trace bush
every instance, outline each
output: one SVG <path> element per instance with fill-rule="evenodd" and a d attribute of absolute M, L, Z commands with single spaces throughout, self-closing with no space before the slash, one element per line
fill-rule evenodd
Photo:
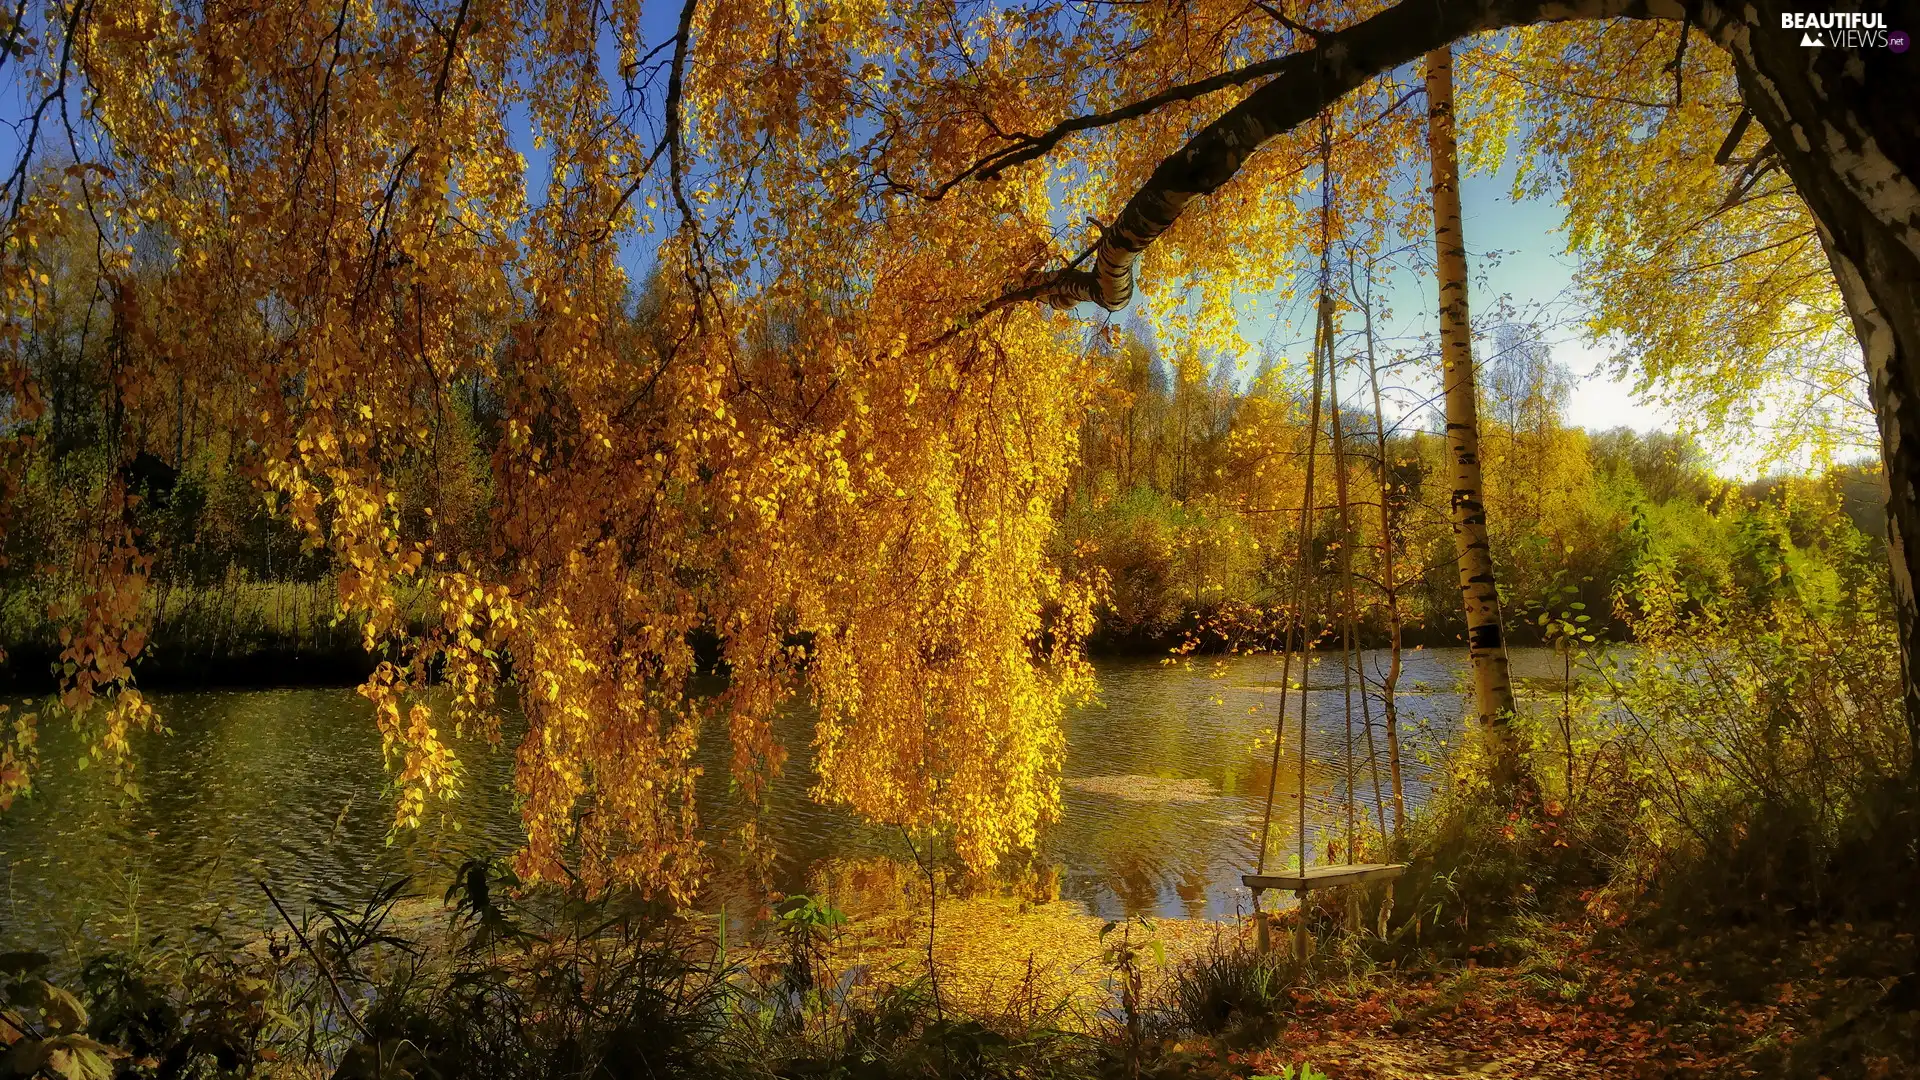
<path fill-rule="evenodd" d="M 1893 918 L 1909 910 L 1907 891 L 1889 884 L 1908 879 L 1916 865 L 1913 770 L 1892 612 L 1877 581 L 1790 591 L 1763 607 L 1727 600 L 1698 615 L 1681 615 L 1654 578 L 1643 592 L 1651 598 L 1635 630 L 1648 647 L 1619 677 L 1618 739 L 1629 751 L 1619 785 L 1632 787 L 1642 804 L 1637 857 L 1670 906 L 1739 922 L 1791 911 L 1799 918 Z"/>
<path fill-rule="evenodd" d="M 1206 949 L 1181 961 L 1172 970 L 1166 1008 L 1183 1028 L 1203 1035 L 1219 1035 L 1244 1024 L 1267 1020 L 1292 1003 L 1287 993 L 1295 984 L 1297 972 L 1279 953 L 1260 953 L 1240 939 L 1217 934 Z"/>
<path fill-rule="evenodd" d="M 1747 1049 L 1755 1067 L 1795 1075 L 1862 1073 L 1874 1062 L 1909 1061 L 1920 1021 L 1914 926 L 1920 924 L 1920 799 L 1902 701 L 1899 650 L 1883 582 L 1847 556 L 1819 575 L 1785 565 L 1764 605 L 1742 590 L 1705 598 L 1687 591 L 1658 559 L 1642 563 L 1621 616 L 1632 622 L 1637 649 L 1578 658 L 1602 683 L 1592 695 L 1567 693 L 1515 719 L 1529 743 L 1537 796 L 1514 804 L 1493 798 L 1471 748 L 1452 761 L 1452 782 L 1410 826 L 1402 842 L 1414 865 L 1396 884 L 1397 958 L 1537 964 L 1556 980 L 1582 961 L 1555 942 L 1554 923 L 1569 920 L 1578 939 L 1630 972 L 1652 948 L 1665 958 L 1629 988 L 1636 1012 L 1679 1025 L 1718 1022 L 1726 1009 L 1766 1009 L 1781 1042 Z"/>

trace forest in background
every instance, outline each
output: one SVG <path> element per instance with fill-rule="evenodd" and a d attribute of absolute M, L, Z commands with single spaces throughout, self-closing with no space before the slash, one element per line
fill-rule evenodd
<path fill-rule="evenodd" d="M 0 561 L 0 638 L 7 686 L 34 690 L 50 685 L 63 643 L 59 628 L 80 601 L 79 556 L 89 537 L 87 510 L 116 481 L 136 496 L 127 517 L 150 564 L 149 642 L 135 669 L 148 685 L 356 683 L 378 662 L 338 602 L 336 556 L 311 542 L 262 488 L 253 450 L 219 419 L 232 406 L 175 388 L 171 407 L 141 415 L 121 434 L 108 390 L 114 345 L 80 235 L 48 284 L 50 323 L 30 339 L 29 365 L 47 397 Z M 1831 606 L 1884 573 L 1884 485 L 1876 467 L 1849 464 L 1737 483 L 1720 477 L 1702 444 L 1686 433 L 1575 429 L 1564 420 L 1574 381 L 1531 325 L 1493 324 L 1477 343 L 1486 483 L 1494 560 L 1512 641 L 1543 643 L 1542 614 L 1578 604 L 1595 632 L 1628 641 L 1638 576 L 1650 565 L 1668 566 L 1696 610 L 1731 595 L 1760 606 L 1788 593 Z M 1137 321 L 1089 333 L 1084 357 L 1092 393 L 1048 552 L 1064 574 L 1099 585 L 1090 652 L 1142 654 L 1245 647 L 1271 634 L 1300 577 L 1296 529 L 1308 424 L 1303 362 L 1269 353 L 1250 361 L 1163 349 Z M 1462 635 L 1440 414 L 1431 404 L 1390 408 L 1411 393 L 1395 381 L 1433 360 L 1421 353 L 1369 358 L 1363 341 L 1341 357 L 1350 513 L 1346 533 L 1366 601 L 1360 624 L 1364 644 L 1385 645 L 1390 605 L 1399 605 L 1405 645 L 1458 645 Z M 476 376 L 449 387 L 449 405 L 398 462 L 394 494 L 402 542 L 430 541 L 451 559 L 483 562 L 499 553 L 488 533 L 491 460 L 499 448 L 503 414 L 495 388 Z M 1343 543 L 1331 468 L 1317 479 L 1315 550 L 1323 568 Z M 659 299 L 642 295 L 625 305 L 630 334 L 645 336 Z M 417 630 L 431 606 L 418 594 L 404 616 Z M 127 462 L 117 440 L 141 448 Z"/>
<path fill-rule="evenodd" d="M 1824 605 L 1839 602 L 1882 573 L 1885 519 L 1882 480 L 1871 466 L 1843 465 L 1743 482 L 1724 480 L 1701 443 L 1690 435 L 1619 428 L 1595 433 L 1566 425 L 1573 380 L 1530 326 L 1507 323 L 1492 326 L 1478 344 L 1482 452 L 1493 557 L 1510 641 L 1538 644 L 1541 612 L 1579 603 L 1597 630 L 1627 640 L 1632 620 L 1615 617 L 1620 604 L 1637 609 L 1634 581 L 1650 565 L 1668 565 L 1696 610 L 1731 595 L 1761 606 L 1790 592 Z M 1092 351 L 1100 385 L 1081 435 L 1079 461 L 1061 508 L 1057 549 L 1078 568 L 1097 568 L 1108 587 L 1091 647 L 1133 651 L 1164 649 L 1193 640 L 1201 649 L 1225 648 L 1287 601 L 1298 577 L 1297 526 L 1308 420 L 1300 367 L 1271 356 L 1251 365 L 1163 355 L 1146 332 L 1134 328 L 1111 334 Z M 1372 373 L 1363 346 L 1340 370 L 1349 491 L 1348 539 L 1367 603 L 1362 615 L 1363 641 L 1385 644 L 1389 583 L 1403 613 L 1406 644 L 1458 645 L 1462 629 L 1440 413 L 1429 405 L 1388 413 L 1384 437 L 1376 420 L 1377 388 L 1433 361 L 1427 356 L 1379 358 Z M 1342 542 L 1335 476 L 1316 478 L 1318 519 L 1313 545 L 1324 565 Z"/>

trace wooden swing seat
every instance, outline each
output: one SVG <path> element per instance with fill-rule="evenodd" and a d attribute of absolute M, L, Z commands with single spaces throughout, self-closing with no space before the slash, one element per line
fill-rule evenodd
<path fill-rule="evenodd" d="M 1311 868 L 1302 873 L 1257 875 L 1241 875 L 1244 886 L 1257 891 L 1269 889 L 1302 892 L 1397 878 L 1407 870 L 1407 863 L 1363 863 L 1344 865 L 1328 865 Z"/>

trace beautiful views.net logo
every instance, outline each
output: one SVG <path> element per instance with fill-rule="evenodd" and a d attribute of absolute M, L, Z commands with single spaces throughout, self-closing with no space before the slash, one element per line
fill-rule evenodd
<path fill-rule="evenodd" d="M 1905 31 L 1889 31 L 1883 12 L 1788 12 L 1781 15 L 1782 29 L 1803 31 L 1800 44 L 1804 47 L 1891 48 L 1897 52 L 1904 52 L 1908 41 Z"/>

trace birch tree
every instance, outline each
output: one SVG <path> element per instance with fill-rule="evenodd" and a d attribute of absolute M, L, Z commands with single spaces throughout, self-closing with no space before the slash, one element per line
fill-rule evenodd
<path fill-rule="evenodd" d="M 1439 301 L 1439 326 L 1446 433 L 1450 462 L 1452 523 L 1469 657 L 1474 675 L 1475 707 L 1481 729 L 1490 738 L 1495 782 L 1502 788 L 1510 787 L 1519 773 L 1518 749 L 1508 729 L 1515 705 L 1502 632 L 1499 601 L 1490 546 L 1480 455 L 1480 435 L 1469 307 L 1466 249 L 1460 202 L 1458 156 L 1455 125 L 1451 46 L 1429 51 L 1424 62 L 1428 109 L 1428 142 Z"/>

